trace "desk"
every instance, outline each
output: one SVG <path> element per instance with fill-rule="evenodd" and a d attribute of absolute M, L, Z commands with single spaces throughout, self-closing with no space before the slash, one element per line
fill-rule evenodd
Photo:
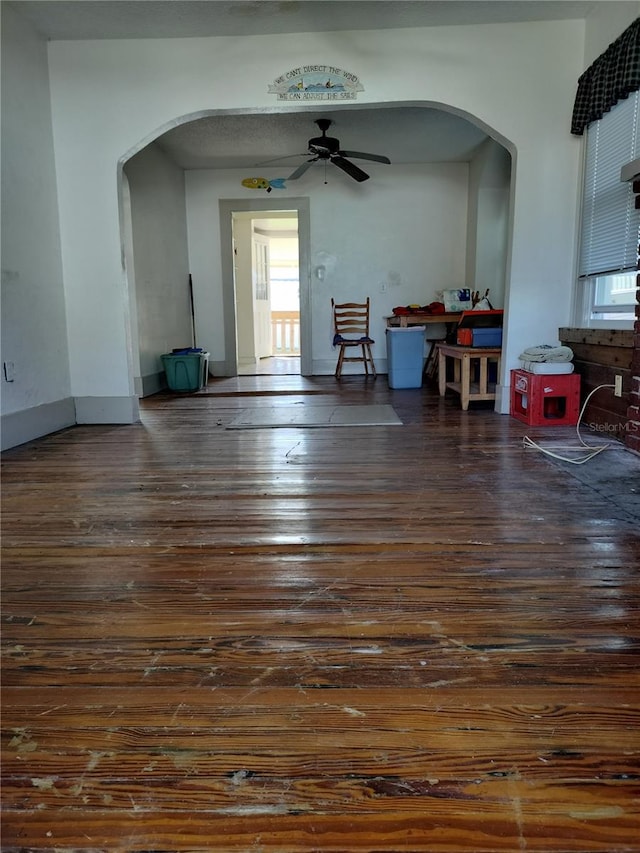
<path fill-rule="evenodd" d="M 422 325 L 443 323 L 449 326 L 450 324 L 457 325 L 462 312 L 449 312 L 440 314 L 414 313 L 406 315 L 392 315 L 385 318 L 387 322 L 387 326 L 394 327 L 398 326 L 403 327 L 415 325 Z"/>
<path fill-rule="evenodd" d="M 495 383 L 491 389 L 488 380 L 488 360 L 496 360 L 498 375 L 500 370 L 501 348 L 480 348 L 466 347 L 438 342 L 436 345 L 438 353 L 438 371 L 439 393 L 441 397 L 445 395 L 447 387 L 460 395 L 462 409 L 466 411 L 470 401 L 479 400 L 495 400 Z M 479 373 L 478 382 L 471 383 L 471 360 L 479 360 Z M 454 381 L 447 381 L 447 358 L 452 358 L 454 365 Z"/>
<path fill-rule="evenodd" d="M 446 337 L 452 336 L 463 312 L 448 312 L 439 314 L 415 313 L 404 315 L 393 315 L 385 317 L 388 327 L 403 327 L 419 325 L 441 324 L 445 324 L 446 328 Z M 430 342 L 431 346 L 424 366 L 423 373 L 424 376 L 434 376 L 437 364 L 435 356 L 436 352 L 434 342 Z"/>

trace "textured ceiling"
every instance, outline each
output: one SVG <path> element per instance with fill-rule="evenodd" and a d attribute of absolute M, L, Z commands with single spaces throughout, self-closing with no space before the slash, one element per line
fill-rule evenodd
<path fill-rule="evenodd" d="M 219 116 L 201 119 L 185 124 L 166 133 L 157 142 L 183 168 L 253 168 L 259 165 L 268 171 L 266 177 L 272 177 L 275 171 L 284 178 L 306 159 L 308 138 L 321 135 L 313 120 L 320 117 L 331 118 L 334 122 L 327 134 L 340 140 L 342 148 L 388 156 L 393 164 L 456 161 L 468 161 L 479 144 L 486 138 L 484 133 L 466 120 L 442 111 L 417 107 L 370 108 L 327 111 L 320 108 L 310 111 L 279 114 Z M 355 161 L 370 174 L 385 165 Z M 278 162 L 261 165 L 266 161 L 287 156 Z"/>
<path fill-rule="evenodd" d="M 375 29 L 585 18 L 593 8 L 604 2 L 575 2 L 571 0 L 427 0 L 281 0 L 4 0 L 3 5 L 11 5 L 32 22 L 42 35 L 55 40 L 88 39 L 197 37 Z M 606 0 L 607 6 L 622 5 L 614 0 Z"/>
<path fill-rule="evenodd" d="M 561 0 L 356 0 L 2 0 L 3 7 L 11 6 L 45 37 L 52 40 L 197 37 L 476 24 L 584 18 L 601 2 L 572 2 Z M 291 158 L 264 165 L 266 177 L 287 176 L 304 160 L 308 138 L 319 135 L 314 119 L 325 116 L 335 121 L 328 134 L 339 138 L 343 148 L 385 155 L 395 164 L 454 161 L 468 161 L 485 136 L 480 130 L 465 120 L 443 111 L 417 107 L 361 108 L 355 107 L 327 110 L 318 105 L 284 113 L 236 114 L 208 117 L 176 127 L 159 138 L 158 144 L 183 168 L 247 168 L 252 172 L 266 161 L 292 154 Z M 385 166 L 359 160 L 358 164 L 371 174 Z M 616 0 L 603 0 L 609 8 L 620 5 Z"/>

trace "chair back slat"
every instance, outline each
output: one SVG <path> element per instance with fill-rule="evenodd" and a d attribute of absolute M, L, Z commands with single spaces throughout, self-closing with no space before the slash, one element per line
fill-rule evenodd
<path fill-rule="evenodd" d="M 354 334 L 360 336 L 368 336 L 369 332 L 369 314 L 370 300 L 368 297 L 365 303 L 336 303 L 332 300 L 335 333 L 340 335 L 349 334 Z"/>

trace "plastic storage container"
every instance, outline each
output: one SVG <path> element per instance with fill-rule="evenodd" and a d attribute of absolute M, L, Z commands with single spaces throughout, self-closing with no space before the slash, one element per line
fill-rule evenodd
<path fill-rule="evenodd" d="M 207 385 L 209 353 L 191 349 L 164 354 L 161 357 L 169 389 L 173 391 L 184 392 L 191 392 L 199 390 Z"/>
<path fill-rule="evenodd" d="M 470 347 L 502 347 L 503 309 L 491 309 L 493 310 L 464 311 L 458 323 L 456 341 L 458 345 Z"/>
<path fill-rule="evenodd" d="M 387 349 L 388 383 L 390 388 L 418 388 L 422 387 L 425 335 L 425 326 L 411 326 L 409 327 L 391 327 L 386 329 Z"/>
<path fill-rule="evenodd" d="M 457 335 L 457 341 L 458 345 L 468 346 L 481 348 L 484 347 L 502 347 L 503 328 L 463 328 L 458 330 Z"/>

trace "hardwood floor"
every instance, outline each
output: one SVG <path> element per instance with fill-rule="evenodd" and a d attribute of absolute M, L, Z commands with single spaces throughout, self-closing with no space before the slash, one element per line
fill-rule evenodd
<path fill-rule="evenodd" d="M 238 367 L 238 374 L 244 376 L 267 375 L 300 375 L 300 356 L 272 356 L 263 359 L 256 365 L 244 366 Z"/>
<path fill-rule="evenodd" d="M 455 396 L 441 401 L 431 389 L 390 391 L 385 379 L 282 376 L 216 380 L 197 395 L 158 395 L 143 402 L 142 425 L 73 428 L 3 453 L 3 850 L 194 851 L 439 853 L 443 851 L 640 851 L 639 600 L 639 524 L 593 489 L 535 452 L 522 449 L 522 436 L 571 438 L 571 430 L 533 430 L 478 403 L 463 413 Z M 405 426 L 227 431 L 224 426 L 245 406 L 310 403 L 392 403 Z"/>

